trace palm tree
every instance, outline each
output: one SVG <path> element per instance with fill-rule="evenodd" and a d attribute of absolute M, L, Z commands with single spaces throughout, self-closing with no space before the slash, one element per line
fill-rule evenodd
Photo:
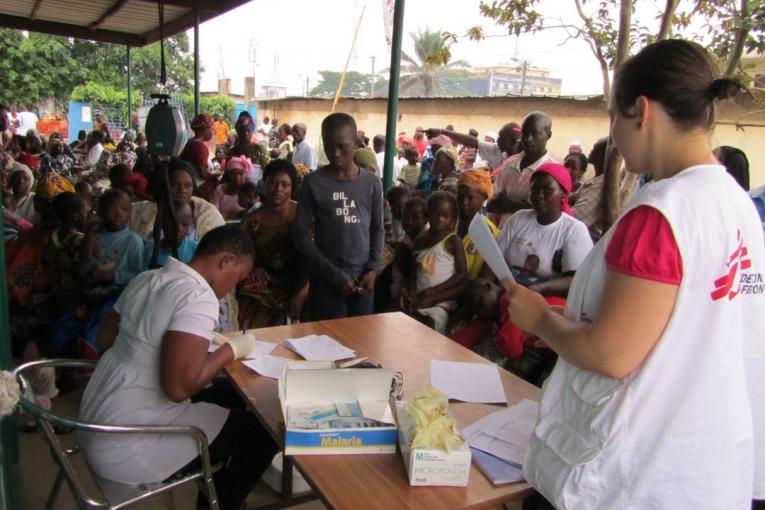
<path fill-rule="evenodd" d="M 405 92 L 419 85 L 427 98 L 444 92 L 444 79 L 463 73 L 459 68 L 469 67 L 469 63 L 461 60 L 450 62 L 451 56 L 450 48 L 453 43 L 447 42 L 448 36 L 440 31 L 432 31 L 427 27 L 423 33 L 422 29 L 418 29 L 418 33 L 410 33 L 413 41 L 416 59 L 402 51 L 401 57 L 405 65 L 401 66 L 402 78 L 400 85 L 400 92 Z"/>

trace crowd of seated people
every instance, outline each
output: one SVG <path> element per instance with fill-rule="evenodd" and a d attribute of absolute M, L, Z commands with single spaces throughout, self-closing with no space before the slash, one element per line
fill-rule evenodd
<path fill-rule="evenodd" d="M 542 296 L 552 308 L 563 308 L 573 276 L 602 233 L 601 204 L 608 138 L 596 140 L 588 156 L 577 142 L 559 164 L 546 149 L 552 133 L 552 119 L 544 112 L 530 112 L 520 123 L 510 122 L 480 139 L 475 129 L 464 135 L 449 128 L 416 129 L 412 137 L 403 132 L 396 138 L 392 188 L 383 194 L 384 135 L 374 136 L 372 145 L 351 116 L 340 113 L 329 115 L 321 125 L 322 146 L 328 164 L 320 167 L 318 151 L 306 139 L 306 124 L 257 123 L 246 111 L 230 126 L 221 116 L 199 115 L 190 122 L 194 135 L 177 158 L 159 158 L 148 153 L 144 134 L 126 132 L 118 143 L 99 125 L 70 147 L 57 135 L 45 141 L 36 132 L 6 136 L 0 149 L 7 273 L 14 355 L 24 361 L 44 357 L 101 357 L 108 348 L 98 342 L 99 334 L 131 281 L 146 272 L 176 263 L 191 264 L 205 235 L 230 221 L 251 240 L 252 263 L 234 288 L 217 294 L 217 331 L 228 331 L 399 310 L 540 386 L 555 363 L 556 355 L 541 341 L 512 324 L 505 292 L 469 237 L 468 224 L 480 214 L 495 237 L 517 282 Z M 740 150 L 722 146 L 716 154 L 738 181 L 748 189 L 748 162 Z M 51 373 L 38 392 L 41 401 L 56 395 Z M 622 179 L 622 206 L 638 184 L 627 176 Z M 595 176 L 585 180 L 590 165 Z M 218 253 L 210 246 L 208 258 Z"/>

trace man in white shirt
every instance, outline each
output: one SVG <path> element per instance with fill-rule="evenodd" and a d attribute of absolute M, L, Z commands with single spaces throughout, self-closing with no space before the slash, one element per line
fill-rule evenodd
<path fill-rule="evenodd" d="M 511 122 L 504 125 L 500 130 L 496 143 L 483 141 L 469 134 L 459 133 L 445 129 L 431 128 L 426 131 L 428 138 L 432 138 L 443 133 L 457 143 L 467 147 L 477 148 L 478 154 L 482 160 L 486 161 L 490 169 L 495 171 L 507 158 L 521 151 L 520 145 L 521 128 L 516 122 Z"/>
<path fill-rule="evenodd" d="M 522 125 L 521 145 L 523 150 L 504 162 L 494 184 L 495 190 L 495 195 L 487 205 L 487 211 L 496 214 L 506 214 L 531 207 L 528 202 L 531 176 L 538 166 L 549 161 L 553 161 L 547 152 L 546 145 L 552 135 L 551 126 L 551 118 L 544 112 L 531 112 L 525 118 Z"/>
<path fill-rule="evenodd" d="M 257 132 L 261 133 L 267 140 L 272 128 L 270 121 L 270 118 L 266 115 L 263 119 L 263 123 L 258 127 Z"/>
<path fill-rule="evenodd" d="M 294 146 L 294 150 L 292 158 L 293 165 L 303 164 L 311 171 L 315 171 L 318 166 L 318 158 L 316 150 L 305 138 L 307 130 L 306 124 L 298 123 L 293 126 L 292 131 Z"/>
<path fill-rule="evenodd" d="M 386 145 L 386 137 L 383 135 L 375 135 L 373 138 L 373 148 L 376 155 L 377 165 L 377 170 L 376 175 L 382 179 L 383 178 L 384 164 Z M 392 181 L 395 185 L 398 181 L 398 177 L 400 173 L 401 167 L 400 161 L 396 152 L 393 158 Z"/>
<path fill-rule="evenodd" d="M 19 117 L 19 126 L 16 132 L 24 137 L 30 129 L 37 132 L 37 124 L 38 118 L 36 114 L 32 112 L 26 110 L 23 106 L 19 106 L 18 119 Z"/>

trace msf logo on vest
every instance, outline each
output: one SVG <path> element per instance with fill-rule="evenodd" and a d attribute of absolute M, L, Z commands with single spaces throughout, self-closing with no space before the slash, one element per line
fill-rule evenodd
<path fill-rule="evenodd" d="M 744 244 L 740 229 L 737 233 L 738 246 L 730 255 L 727 262 L 728 272 L 714 281 L 715 288 L 710 294 L 712 299 L 716 301 L 727 298 L 728 300 L 732 300 L 740 294 L 760 294 L 765 293 L 765 281 L 761 273 L 753 273 L 748 271 L 751 267 L 752 263 L 747 248 Z"/>

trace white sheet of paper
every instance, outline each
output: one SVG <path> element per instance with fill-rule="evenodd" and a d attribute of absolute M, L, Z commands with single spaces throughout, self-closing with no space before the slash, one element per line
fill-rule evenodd
<path fill-rule="evenodd" d="M 307 360 L 316 361 L 334 361 L 351 358 L 355 356 L 355 351 L 344 346 L 332 338 L 326 335 L 309 335 L 309 336 L 293 339 L 286 339 L 283 343 L 286 347 L 292 350 Z"/>
<path fill-rule="evenodd" d="M 277 344 L 269 342 L 260 341 L 256 341 L 255 345 L 250 353 L 245 357 L 254 359 L 268 354 L 273 351 Z M 223 344 L 216 344 L 211 342 L 208 348 L 208 352 L 215 352 Z"/>
<path fill-rule="evenodd" d="M 494 236 L 491 232 L 484 217 L 480 214 L 476 214 L 470 224 L 468 229 L 468 233 L 474 245 L 499 280 L 507 278 L 514 281 L 512 274 L 498 245 Z"/>
<path fill-rule="evenodd" d="M 289 360 L 286 358 L 266 354 L 255 359 L 243 361 L 243 364 L 263 376 L 275 379 L 279 379 L 281 376 L 285 366 Z"/>
<path fill-rule="evenodd" d="M 442 391 L 448 398 L 465 402 L 486 403 L 506 403 L 507 401 L 499 374 L 497 365 L 489 363 L 451 362 L 453 361 L 431 360 L 431 385 Z"/>

